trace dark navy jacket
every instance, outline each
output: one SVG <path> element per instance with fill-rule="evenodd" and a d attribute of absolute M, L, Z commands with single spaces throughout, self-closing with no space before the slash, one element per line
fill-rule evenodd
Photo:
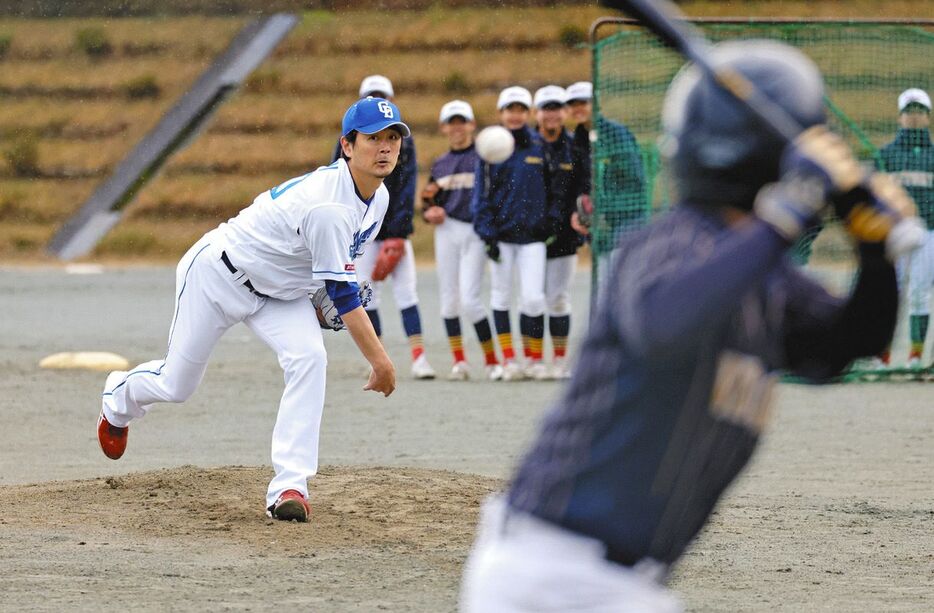
<path fill-rule="evenodd" d="M 768 420 L 772 387 L 782 369 L 818 381 L 839 373 L 851 359 L 880 351 L 892 339 L 898 303 L 895 272 L 878 245 L 862 248 L 860 273 L 849 300 L 832 296 L 788 261 L 788 244 L 769 225 L 754 219 L 735 227 L 726 227 L 717 212 L 683 204 L 647 227 L 624 235 L 568 385 L 549 412 L 531 449 L 522 460 L 508 493 L 510 506 L 605 543 L 609 559 L 629 566 L 646 557 L 665 563 L 674 563 L 703 525 L 722 494 L 748 461 Z"/>
<path fill-rule="evenodd" d="M 520 244 L 544 241 L 548 237 L 558 218 L 557 211 L 550 211 L 548 207 L 550 200 L 544 143 L 530 127 L 512 131 L 517 146 L 511 157 L 501 164 L 491 164 L 481 161 L 477 169 L 476 184 L 471 205 L 476 233 L 486 242 L 498 241 Z"/>
<path fill-rule="evenodd" d="M 895 177 L 915 200 L 919 215 L 925 222 L 928 230 L 934 230 L 934 149 L 928 129 L 902 129 L 898 130 L 895 140 L 880 150 L 880 154 L 883 170 Z"/>
<path fill-rule="evenodd" d="M 473 218 L 471 211 L 471 202 L 476 181 L 476 170 L 480 162 L 473 143 L 463 150 L 451 150 L 436 159 L 431 168 L 431 175 L 429 181 L 437 183 L 441 189 L 435 198 L 435 202 L 444 208 L 447 216 L 457 220 L 470 223 Z"/>
<path fill-rule="evenodd" d="M 383 240 L 387 238 L 406 238 L 414 232 L 413 220 L 415 195 L 417 179 L 417 164 L 414 137 L 403 138 L 399 159 L 393 172 L 383 181 L 389 193 L 389 205 L 381 228 L 375 240 Z M 341 148 L 339 140 L 333 154 L 332 161 L 341 158 Z"/>
<path fill-rule="evenodd" d="M 575 212 L 577 195 L 587 192 L 584 188 L 585 180 L 580 163 L 575 154 L 571 135 L 563 129 L 557 140 L 551 143 L 542 140 L 547 153 L 548 171 L 550 185 L 549 194 L 552 200 L 550 208 L 556 211 L 555 225 L 550 229 L 549 236 L 554 238 L 547 248 L 547 258 L 554 258 L 573 255 L 583 243 L 583 237 L 570 226 L 571 215 Z"/>

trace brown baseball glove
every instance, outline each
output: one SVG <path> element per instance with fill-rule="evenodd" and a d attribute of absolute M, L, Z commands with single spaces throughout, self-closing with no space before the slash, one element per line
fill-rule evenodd
<path fill-rule="evenodd" d="M 371 277 L 373 281 L 382 281 L 392 272 L 405 253 L 405 239 L 399 238 L 391 238 L 383 240 Z"/>

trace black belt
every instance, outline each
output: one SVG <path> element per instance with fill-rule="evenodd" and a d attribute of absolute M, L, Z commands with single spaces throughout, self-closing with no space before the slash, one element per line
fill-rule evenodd
<path fill-rule="evenodd" d="M 232 274 L 236 274 L 240 271 L 232 264 L 225 251 L 222 251 L 221 255 L 221 259 L 225 265 Z M 263 298 L 268 298 L 268 296 L 256 290 L 248 278 L 243 284 L 248 290 L 257 296 Z"/>

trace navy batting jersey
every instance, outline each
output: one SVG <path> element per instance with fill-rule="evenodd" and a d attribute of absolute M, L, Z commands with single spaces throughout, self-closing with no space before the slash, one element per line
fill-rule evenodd
<path fill-rule="evenodd" d="M 650 226 L 625 237 L 568 386 L 547 417 L 537 439 L 519 467 L 508 494 L 511 506 L 606 543 L 609 558 L 629 565 L 647 556 L 671 564 L 702 526 L 722 493 L 750 458 L 767 418 L 774 385 L 780 368 L 818 379 L 836 375 L 852 358 L 880 351 L 891 337 L 898 305 L 894 270 L 875 247 L 864 249 L 861 272 L 850 300 L 833 297 L 793 267 L 784 256 L 788 246 L 766 223 L 750 218 L 731 228 L 724 225 L 717 210 L 682 205 Z"/>

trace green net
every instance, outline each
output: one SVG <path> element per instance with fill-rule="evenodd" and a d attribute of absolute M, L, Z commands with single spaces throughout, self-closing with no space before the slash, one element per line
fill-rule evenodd
<path fill-rule="evenodd" d="M 669 207 L 676 196 L 667 180 L 665 165 L 657 149 L 661 121 L 660 110 L 667 87 L 684 62 L 683 57 L 659 44 L 649 32 L 636 26 L 614 23 L 600 26 L 593 52 L 594 110 L 596 137 L 593 149 L 593 195 L 595 210 L 592 228 L 595 281 L 620 235 Z M 916 87 L 931 93 L 934 79 L 930 58 L 934 57 L 934 22 L 919 24 L 894 24 L 838 22 L 763 22 L 717 23 L 696 23 L 712 41 L 760 38 L 779 40 L 800 48 L 820 66 L 827 86 L 826 103 L 832 129 L 844 136 L 864 164 L 882 169 L 886 166 L 881 149 L 894 138 L 898 127 L 897 97 L 905 88 Z M 793 256 L 830 287 L 844 293 L 848 288 L 856 267 L 852 246 L 836 219 L 826 219 L 824 225 L 799 241 Z M 895 353 L 904 349 L 896 344 Z"/>

